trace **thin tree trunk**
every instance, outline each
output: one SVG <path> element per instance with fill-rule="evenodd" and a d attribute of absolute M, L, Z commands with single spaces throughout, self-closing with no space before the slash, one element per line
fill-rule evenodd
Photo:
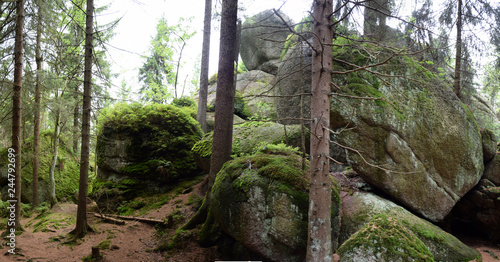
<path fill-rule="evenodd" d="M 55 169 L 57 162 L 59 146 L 60 128 L 60 113 L 59 109 L 57 109 L 56 114 L 55 125 L 54 136 L 54 140 L 53 157 L 51 165 L 49 169 L 49 181 L 50 197 L 50 201 L 51 207 L 55 205 L 57 201 L 56 197 L 55 184 Z"/>
<path fill-rule="evenodd" d="M 73 83 L 75 84 L 74 94 L 75 102 L 76 102 L 73 113 L 73 153 L 76 155 L 78 152 L 78 134 L 79 116 L 79 112 L 78 91 L 78 85 L 77 83 Z"/>
<path fill-rule="evenodd" d="M 21 216 L 21 160 L 22 122 L 22 85 L 23 63 L 23 44 L 24 12 L 24 0 L 18 0 L 16 7 L 16 26 L 15 33 L 14 66 L 14 75 L 12 119 L 12 149 L 14 150 L 15 158 L 14 176 L 15 176 L 14 194 L 9 194 L 9 200 L 16 203 L 14 211 L 15 216 L 14 223 L 10 223 L 11 221 L 7 224 L 7 232 L 22 231 L 20 220 Z"/>
<path fill-rule="evenodd" d="M 461 69 L 462 47 L 462 0 L 458 0 L 458 4 L 457 25 L 457 30 L 456 51 L 455 71 L 454 86 L 454 92 L 460 100 L 461 98 Z"/>
<path fill-rule="evenodd" d="M 39 205 L 38 188 L 39 159 L 39 141 L 40 119 L 40 109 L 41 91 L 40 76 L 42 67 L 41 46 L 41 36 L 42 18 L 42 14 L 41 1 L 38 1 L 38 19 L 37 23 L 36 44 L 35 58 L 36 62 L 37 69 L 36 74 L 35 97 L 35 105 L 34 128 L 34 142 L 33 149 L 34 153 L 33 164 L 33 177 L 32 188 L 33 194 L 32 205 L 33 209 Z"/>
<path fill-rule="evenodd" d="M 202 52 L 202 56 L 200 76 L 200 86 L 197 116 L 197 120 L 200 124 L 201 128 L 205 133 L 207 131 L 206 124 L 206 119 L 208 84 L 209 61 L 210 45 L 211 23 L 212 4 L 212 0 L 205 0 L 205 7 L 204 26 L 203 37 Z"/>
<path fill-rule="evenodd" d="M 182 57 L 183 50 L 186 44 L 183 38 L 179 36 L 179 37 L 183 42 L 183 44 L 181 48 L 179 57 L 177 65 L 175 81 L 174 85 L 175 97 L 176 99 L 177 97 L 177 88 L 178 76 L 179 72 L 180 64 Z"/>
<path fill-rule="evenodd" d="M 311 119 L 313 120 L 311 126 L 311 150 L 310 154 L 311 158 L 310 166 L 311 170 L 309 205 L 308 239 L 306 261 L 333 261 L 331 230 L 331 182 L 329 172 L 329 141 L 330 135 L 328 130 L 330 123 L 330 101 L 329 97 L 330 89 L 332 65 L 332 52 L 330 47 L 333 40 L 333 36 L 331 16 L 333 9 L 332 0 L 314 0 L 313 7 L 313 17 L 315 22 L 313 30 L 315 37 L 313 39 L 312 78 Z"/>
<path fill-rule="evenodd" d="M 91 90 L 92 70 L 93 29 L 93 15 L 94 5 L 93 0 L 87 0 L 86 17 L 86 28 L 85 51 L 84 87 L 82 117 L 82 134 L 81 157 L 79 189 L 79 194 L 76 225 L 74 233 L 76 238 L 80 238 L 86 235 L 90 228 L 87 223 L 87 211 L 86 204 L 88 189 L 89 161 L 90 131 Z"/>
<path fill-rule="evenodd" d="M 220 40 L 219 63 L 218 72 L 216 104 L 212 152 L 209 178 L 208 183 L 208 190 L 210 191 L 216 176 L 222 167 L 224 163 L 231 159 L 232 146 L 233 113 L 235 92 L 233 83 L 234 81 L 234 60 L 236 47 L 237 29 L 237 0 L 223 0 L 222 5 L 221 31 Z"/>

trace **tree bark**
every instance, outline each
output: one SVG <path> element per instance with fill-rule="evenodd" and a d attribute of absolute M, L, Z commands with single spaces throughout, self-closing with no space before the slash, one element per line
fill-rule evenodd
<path fill-rule="evenodd" d="M 34 154 L 33 163 L 33 175 L 32 190 L 33 194 L 32 207 L 34 208 L 39 205 L 38 188 L 39 159 L 39 142 L 40 120 L 40 109 L 41 91 L 40 76 L 42 67 L 41 46 L 41 38 L 42 16 L 42 12 L 41 1 L 37 1 L 38 9 L 36 41 L 35 59 L 37 68 L 36 71 L 35 98 L 35 105 L 34 128 L 34 135 L 33 150 Z"/>
<path fill-rule="evenodd" d="M 197 117 L 197 120 L 200 124 L 202 131 L 207 133 L 206 122 L 207 98 L 208 92 L 208 80 L 209 64 L 210 46 L 211 24 L 212 4 L 212 0 L 205 0 L 205 5 L 204 28 L 203 33 L 202 56 L 200 76 L 200 86 Z"/>
<path fill-rule="evenodd" d="M 455 67 L 454 88 L 454 92 L 460 100 L 461 98 L 461 69 L 462 47 L 462 0 L 458 0 L 457 25 L 457 31 L 456 50 Z"/>
<path fill-rule="evenodd" d="M 56 114 L 55 118 L 54 143 L 53 153 L 53 157 L 51 165 L 49 169 L 49 181 L 50 197 L 50 201 L 51 207 L 55 205 L 57 201 L 55 189 L 55 170 L 57 162 L 59 146 L 60 130 L 60 112 L 58 108 L 55 113 Z M 57 96 L 56 94 L 56 98 L 57 100 Z"/>
<path fill-rule="evenodd" d="M 73 154 L 75 154 L 75 156 L 78 152 L 78 135 L 79 115 L 79 108 L 78 95 L 79 87 L 78 89 L 78 84 L 74 82 L 75 88 L 74 90 L 75 94 L 74 96 L 75 100 L 75 105 L 73 113 Z"/>
<path fill-rule="evenodd" d="M 93 0 L 87 0 L 86 17 L 86 30 L 85 48 L 84 91 L 83 98 L 82 121 L 82 134 L 81 157 L 79 189 L 79 194 L 76 225 L 74 233 L 75 237 L 78 238 L 85 236 L 90 227 L 87 225 L 87 210 L 86 206 L 87 202 L 88 185 L 89 165 L 90 129 L 91 98 L 92 80 L 92 61 L 93 39 L 93 16 L 94 4 Z"/>
<path fill-rule="evenodd" d="M 25 15 L 24 14 L 24 0 L 18 0 L 16 6 L 16 23 L 15 36 L 14 59 L 14 76 L 12 117 L 12 145 L 15 155 L 15 168 L 14 166 L 15 184 L 14 188 L 15 190 L 14 197 L 9 195 L 10 200 L 15 201 L 15 212 L 14 210 L 15 217 L 14 224 L 8 223 L 7 232 L 12 232 L 11 230 L 21 231 L 22 229 L 20 221 L 21 215 L 21 205 L 20 207 L 21 199 L 21 153 L 22 130 L 22 85 L 23 63 L 23 32 Z"/>
<path fill-rule="evenodd" d="M 222 5 L 221 29 L 220 40 L 219 63 L 218 72 L 216 104 L 212 152 L 210 170 L 208 182 L 208 187 L 209 193 L 217 175 L 225 162 L 231 159 L 232 141 L 233 117 L 234 98 L 235 92 L 233 83 L 234 81 L 234 60 L 236 47 L 237 29 L 237 0 L 223 0 Z"/>
<path fill-rule="evenodd" d="M 310 167 L 311 169 L 309 205 L 308 239 L 306 261 L 333 261 L 331 233 L 331 182 L 329 172 L 329 141 L 330 135 L 328 129 L 330 125 L 330 101 L 329 97 L 330 89 L 332 65 L 332 52 L 330 47 L 333 40 L 333 36 L 331 16 L 333 9 L 332 0 L 314 0 L 313 7 L 313 11 L 314 25 L 313 30 L 315 37 L 313 37 L 312 78 L 311 118 L 313 121 L 311 125 L 311 161 Z"/>

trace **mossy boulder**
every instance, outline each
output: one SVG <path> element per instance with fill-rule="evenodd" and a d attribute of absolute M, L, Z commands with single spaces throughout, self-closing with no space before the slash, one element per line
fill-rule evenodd
<path fill-rule="evenodd" d="M 276 144 L 285 143 L 290 146 L 294 147 L 301 148 L 301 141 L 302 131 L 300 125 L 283 125 L 271 122 L 249 122 L 242 124 L 233 126 L 233 132 L 232 155 L 235 157 L 254 154 L 260 146 L 267 144 Z M 212 148 L 213 132 L 208 133 L 199 141 L 193 146 L 192 150 L 195 155 L 195 158 L 198 164 L 205 172 L 209 172 L 210 159 Z M 309 149 L 309 131 L 306 127 L 306 153 Z"/>
<path fill-rule="evenodd" d="M 308 165 L 302 171 L 300 156 L 293 152 L 278 150 L 263 151 L 253 156 L 240 157 L 226 163 L 218 175 L 212 190 L 212 198 L 210 208 L 211 213 L 223 231 L 250 250 L 271 261 L 304 261 L 306 252 L 307 233 L 309 169 Z M 332 246 L 336 250 L 340 223 L 340 209 L 339 184 L 333 181 L 332 191 Z"/>
<path fill-rule="evenodd" d="M 474 116 L 469 108 L 458 99 L 448 84 L 444 82 L 433 69 L 431 61 L 418 61 L 414 57 L 395 55 L 391 49 L 385 49 L 377 45 L 355 40 L 357 36 L 353 35 L 350 39 L 339 37 L 335 40 L 332 49 L 335 60 L 332 81 L 335 87 L 332 91 L 330 122 L 332 130 L 339 134 L 332 134 L 332 139 L 345 147 L 332 148 L 331 152 L 343 151 L 348 164 L 368 182 L 396 199 L 410 209 L 433 221 L 440 221 L 448 214 L 458 200 L 476 185 L 481 178 L 484 167 L 480 132 Z M 287 51 L 279 71 L 274 89 L 277 95 L 289 95 L 285 98 L 276 99 L 278 118 L 300 118 L 299 97 L 288 98 L 293 95 L 310 92 L 310 68 L 312 52 L 308 45 L 298 42 Z M 353 65 L 374 65 L 386 61 L 383 65 L 361 70 Z M 310 100 L 305 98 L 304 116 L 310 115 Z M 346 146 L 354 150 L 345 150 Z"/>
<path fill-rule="evenodd" d="M 152 105 L 130 104 L 118 104 L 104 110 L 101 114 L 99 120 L 97 146 L 98 172 L 97 179 L 103 183 L 99 183 L 94 193 L 102 197 L 104 202 L 111 193 L 114 197 L 120 195 L 128 200 L 146 189 L 150 192 L 162 192 L 162 188 L 168 185 L 194 176 L 200 173 L 190 149 L 202 135 L 199 125 L 193 117 L 189 106 L 151 104 Z M 97 201 L 100 206 L 114 206 L 114 203 L 104 203 Z"/>
<path fill-rule="evenodd" d="M 397 262 L 420 261 L 434 261 L 433 256 L 425 245 L 413 232 L 409 230 L 396 218 L 385 215 L 376 215 L 357 232 L 348 239 L 339 249 L 340 262 L 355 261 L 390 261 Z"/>
<path fill-rule="evenodd" d="M 489 180 L 495 184 L 500 186 L 500 155 L 496 154 L 491 161 L 486 164 L 483 178 Z"/>
<path fill-rule="evenodd" d="M 59 200 L 72 196 L 78 189 L 78 185 L 80 170 L 78 157 L 72 151 L 70 141 L 67 137 L 61 136 L 58 157 L 55 169 L 55 184 L 56 198 Z M 39 150 L 40 150 L 39 159 L 39 174 L 38 195 L 40 203 L 50 201 L 49 178 L 49 171 L 53 156 L 53 142 L 54 132 L 51 130 L 40 131 Z M 23 146 L 22 163 L 22 168 L 21 201 L 24 203 L 31 203 L 33 198 L 32 192 L 33 170 L 33 137 L 29 137 Z M 0 188 L 2 188 L 2 200 L 7 200 L 7 179 L 8 175 L 7 171 L 7 148 L 0 150 Z"/>
<path fill-rule="evenodd" d="M 405 209 L 388 200 L 382 198 L 371 193 L 359 192 L 350 195 L 342 192 L 342 223 L 339 243 L 344 243 L 363 228 L 373 219 L 381 215 L 393 218 L 398 221 L 409 231 L 419 239 L 427 247 L 435 261 L 470 261 L 480 257 L 480 254 L 474 249 L 467 246 L 452 235 L 444 231 L 438 227 L 414 215 Z M 397 260 L 373 260 L 376 261 L 399 261 Z M 400 261 L 412 261 L 404 259 Z"/>
<path fill-rule="evenodd" d="M 480 128 L 491 130 L 495 134 L 496 138 L 500 136 L 500 122 L 498 117 L 494 109 L 492 104 L 484 97 L 480 94 L 474 94 L 471 96 L 466 96 L 463 98 L 465 103 L 469 106 L 477 121 Z"/>

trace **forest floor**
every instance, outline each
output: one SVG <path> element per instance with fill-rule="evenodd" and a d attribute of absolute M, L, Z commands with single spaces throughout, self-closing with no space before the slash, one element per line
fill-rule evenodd
<path fill-rule="evenodd" d="M 175 232 L 175 228 L 165 228 L 159 232 L 152 224 L 127 220 L 125 225 L 120 225 L 109 223 L 89 213 L 88 218 L 88 223 L 94 230 L 76 243 L 66 244 L 68 233 L 75 228 L 77 205 L 71 202 L 66 202 L 55 205 L 50 212 L 50 217 L 58 219 L 58 221 L 47 221 L 42 218 L 36 218 L 37 214 L 20 221 L 26 231 L 16 237 L 16 255 L 11 255 L 6 251 L 10 248 L 2 243 L 0 261 L 18 261 L 41 262 L 57 261 L 66 262 L 80 261 L 84 258 L 90 256 L 92 247 L 101 245 L 100 253 L 104 256 L 100 261 L 111 262 L 171 261 L 175 262 L 214 261 L 219 257 L 216 248 L 202 248 L 196 243 L 196 239 L 188 239 L 182 243 L 182 247 L 167 251 L 155 251 L 156 248 L 168 241 Z M 190 196 L 199 192 L 195 189 L 188 193 L 177 195 L 159 209 L 152 210 L 148 213 L 137 217 L 156 219 L 162 220 L 174 212 L 182 215 L 180 220 L 176 220 L 175 227 L 179 227 L 196 212 L 197 207 L 188 203 Z M 44 232 L 34 232 L 38 223 L 46 223 Z"/>
<path fill-rule="evenodd" d="M 21 219 L 25 232 L 16 237 L 16 255 L 8 255 L 8 247 L 2 244 L 0 257 L 0 261 L 8 262 L 13 261 L 46 262 L 52 261 L 73 262 L 80 261 L 91 254 L 91 248 L 98 245 L 102 247 L 100 251 L 104 258 L 99 261 L 110 262 L 145 261 L 200 262 L 211 262 L 221 258 L 216 247 L 208 248 L 203 248 L 198 245 L 195 238 L 188 238 L 182 242 L 182 246 L 169 251 L 154 251 L 160 246 L 165 245 L 174 234 L 175 230 L 194 214 L 198 206 L 190 203 L 189 199 L 194 194 L 201 198 L 198 185 L 188 192 L 177 194 L 166 204 L 159 208 L 142 215 L 135 215 L 139 217 L 157 219 L 163 219 L 175 213 L 182 214 L 181 219 L 177 219 L 174 226 L 159 231 L 153 225 L 137 221 L 127 220 L 125 225 L 119 225 L 106 222 L 92 214 L 88 214 L 88 223 L 95 230 L 74 244 L 65 244 L 69 232 L 74 229 L 77 206 L 71 202 L 59 203 L 51 209 L 50 216 L 55 220 L 48 220 L 46 216 L 37 218 L 37 214 Z M 500 262 L 500 246 L 478 237 L 464 236 L 460 239 L 468 245 L 480 251 L 483 257 L 483 262 Z M 40 228 L 40 223 L 44 223 L 45 232 L 34 232 L 35 228 Z M 338 261 L 338 256 L 335 256 L 335 261 Z"/>

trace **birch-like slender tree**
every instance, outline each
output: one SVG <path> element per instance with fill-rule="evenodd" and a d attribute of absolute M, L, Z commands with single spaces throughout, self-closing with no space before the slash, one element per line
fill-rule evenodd
<path fill-rule="evenodd" d="M 310 163 L 310 182 L 308 224 L 308 237 L 306 261 L 328 262 L 333 260 L 331 232 L 331 197 L 332 191 L 329 170 L 329 144 L 330 134 L 328 129 L 330 126 L 330 90 L 332 66 L 332 55 L 331 45 L 333 40 L 332 19 L 333 7 L 332 0 L 314 0 L 313 5 L 313 36 L 312 75 L 311 122 Z"/>
<path fill-rule="evenodd" d="M 42 21 L 42 1 L 40 0 L 36 2 L 38 6 L 37 11 L 36 42 L 35 58 L 36 64 L 35 103 L 34 130 L 33 155 L 33 180 L 32 184 L 33 198 L 32 207 L 34 208 L 39 205 L 38 188 L 39 156 L 39 142 L 40 120 L 41 110 L 40 106 L 41 98 L 41 72 L 42 68 L 41 45 Z"/>

